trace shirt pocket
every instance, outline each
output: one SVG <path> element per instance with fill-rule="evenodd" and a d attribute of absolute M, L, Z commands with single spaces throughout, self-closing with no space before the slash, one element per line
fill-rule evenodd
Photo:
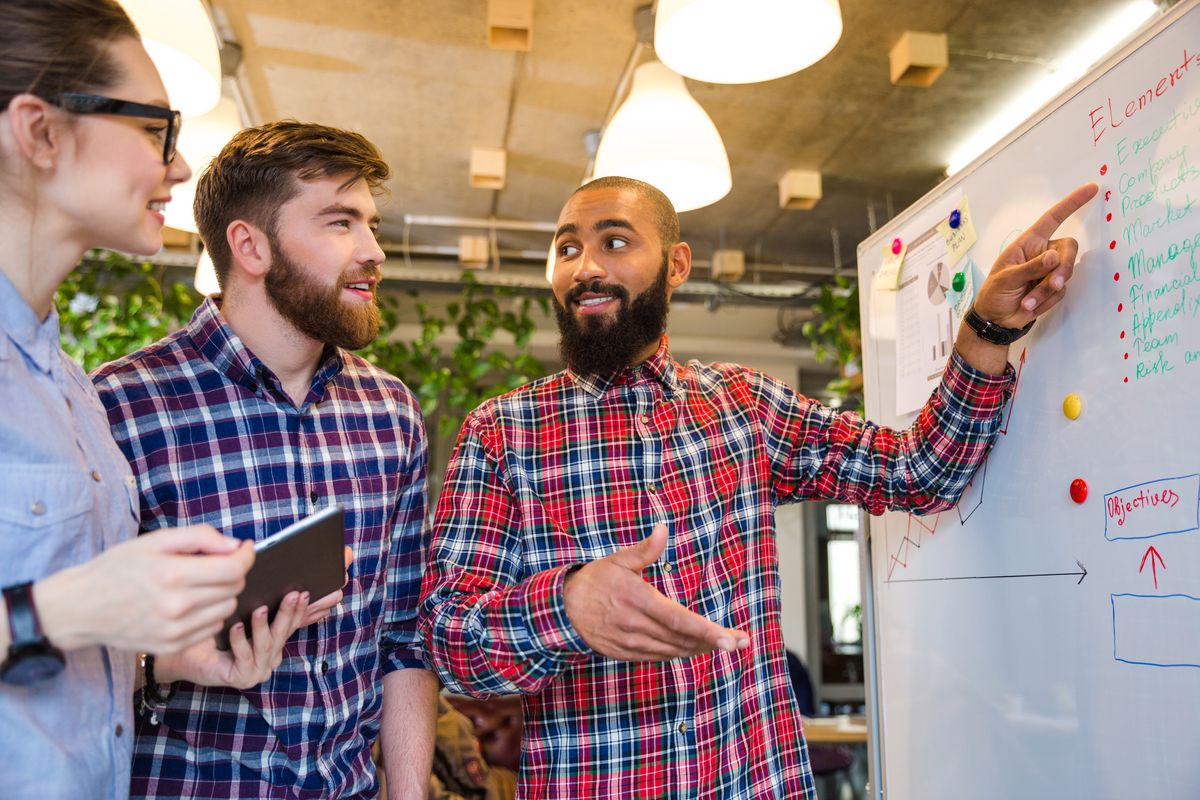
<path fill-rule="evenodd" d="M 88 473 L 78 468 L 62 465 L 0 464 L 0 565 L 5 584 L 18 580 L 32 579 L 87 560 L 96 552 L 99 539 L 98 522 L 94 517 L 94 482 Z"/>

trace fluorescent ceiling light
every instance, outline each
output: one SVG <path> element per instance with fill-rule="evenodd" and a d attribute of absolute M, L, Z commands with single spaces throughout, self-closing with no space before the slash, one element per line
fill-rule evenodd
<path fill-rule="evenodd" d="M 179 151 L 192 169 L 192 176 L 187 182 L 174 186 L 171 192 L 171 200 L 165 208 L 164 216 L 168 226 L 198 234 L 198 230 L 193 213 L 193 204 L 197 181 L 201 172 L 239 130 L 243 127 L 235 101 L 223 96 L 211 111 L 197 118 L 186 121 L 180 132 Z"/>
<path fill-rule="evenodd" d="M 1089 67 L 1101 60 L 1119 45 L 1130 38 L 1144 23 L 1159 11 L 1152 0 L 1135 0 L 1124 7 L 1085 37 L 1065 56 L 1055 61 L 1052 70 L 1022 93 L 957 147 L 949 158 L 947 174 L 952 175 L 973 161 L 1058 94 L 1085 74 Z"/>
<path fill-rule="evenodd" d="M 843 26 L 838 0 L 659 0 L 655 16 L 655 51 L 664 64 L 674 71 L 687 77 L 708 82 L 732 84 L 759 82 L 786 76 L 811 65 L 829 53 L 840 38 Z"/>
<path fill-rule="evenodd" d="M 596 154 L 593 177 L 624 176 L 649 183 L 665 193 L 679 213 L 712 204 L 726 195 L 732 184 L 728 157 L 721 137 L 710 117 L 688 92 L 682 77 L 657 62 L 647 62 L 635 70 L 630 93 L 604 131 Z"/>
<path fill-rule="evenodd" d="M 180 110 L 184 117 L 198 116 L 212 110 L 221 96 L 221 76 L 218 39 L 207 11 L 201 0 L 118 0 L 141 34 L 143 45 L 154 63 L 165 85 L 171 107 Z"/>

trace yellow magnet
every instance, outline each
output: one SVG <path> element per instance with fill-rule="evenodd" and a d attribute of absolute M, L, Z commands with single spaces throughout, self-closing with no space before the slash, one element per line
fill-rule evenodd
<path fill-rule="evenodd" d="M 1071 420 L 1075 420 L 1081 415 L 1083 408 L 1083 401 L 1077 394 L 1071 393 L 1064 398 L 1062 407 L 1064 415 Z"/>

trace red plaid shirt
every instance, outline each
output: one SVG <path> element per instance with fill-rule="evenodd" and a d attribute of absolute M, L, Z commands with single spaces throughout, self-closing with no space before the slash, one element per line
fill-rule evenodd
<path fill-rule="evenodd" d="M 738 365 L 680 365 L 671 360 L 665 337 L 658 352 L 643 364 L 608 378 L 558 373 L 488 402 L 469 415 L 451 460 L 434 522 L 434 542 L 422 592 L 421 625 L 428 655 L 448 687 L 476 695 L 523 692 L 526 724 L 518 795 L 527 798 L 811 798 L 815 795 L 800 719 L 789 681 L 780 626 L 780 584 L 774 527 L 775 504 L 824 498 L 856 503 L 876 514 L 889 507 L 925 514 L 953 506 L 992 442 L 1013 379 L 976 373 L 955 354 L 937 391 L 909 430 L 897 433 L 833 411 L 799 395 L 780 382 Z M 661 593 L 715 622 L 750 633 L 752 647 L 660 663 L 614 661 L 591 651 L 570 623 L 563 604 L 562 584 L 569 569 L 639 542 L 660 521 L 671 529 L 667 550 L 644 575 Z"/>

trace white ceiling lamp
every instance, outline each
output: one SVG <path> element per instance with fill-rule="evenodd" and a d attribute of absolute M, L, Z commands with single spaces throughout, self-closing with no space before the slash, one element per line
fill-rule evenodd
<path fill-rule="evenodd" d="M 651 184 L 665 193 L 679 213 L 716 203 L 728 193 L 732 185 L 728 157 L 721 137 L 710 117 L 688 92 L 682 77 L 657 62 L 649 62 L 638 67 L 634 73 L 630 93 L 603 132 L 596 155 L 592 177 L 619 176 L 634 178 Z"/>
<path fill-rule="evenodd" d="M 786 76 L 813 64 L 831 51 L 840 38 L 843 27 L 838 0 L 659 0 L 655 16 L 655 51 L 664 64 L 686 77 L 713 83 L 740 84 L 770 80 Z"/>
<path fill-rule="evenodd" d="M 171 200 L 165 208 L 164 217 L 168 226 L 198 234 L 198 230 L 193 213 L 193 203 L 199 174 L 242 127 L 237 105 L 233 99 L 223 96 L 211 111 L 197 118 L 186 121 L 181 130 L 179 149 L 192 170 L 192 177 L 185 183 L 176 185 L 171 192 Z"/>
<path fill-rule="evenodd" d="M 166 87 L 171 106 L 181 111 L 184 117 L 198 116 L 212 110 L 221 96 L 221 75 L 218 39 L 211 20 L 202 0 L 118 0 L 139 30 L 144 46 L 155 65 Z"/>
<path fill-rule="evenodd" d="M 220 289 L 212 260 L 207 250 L 200 254 L 194 279 L 194 288 L 203 296 L 207 296 L 220 293 Z"/>

